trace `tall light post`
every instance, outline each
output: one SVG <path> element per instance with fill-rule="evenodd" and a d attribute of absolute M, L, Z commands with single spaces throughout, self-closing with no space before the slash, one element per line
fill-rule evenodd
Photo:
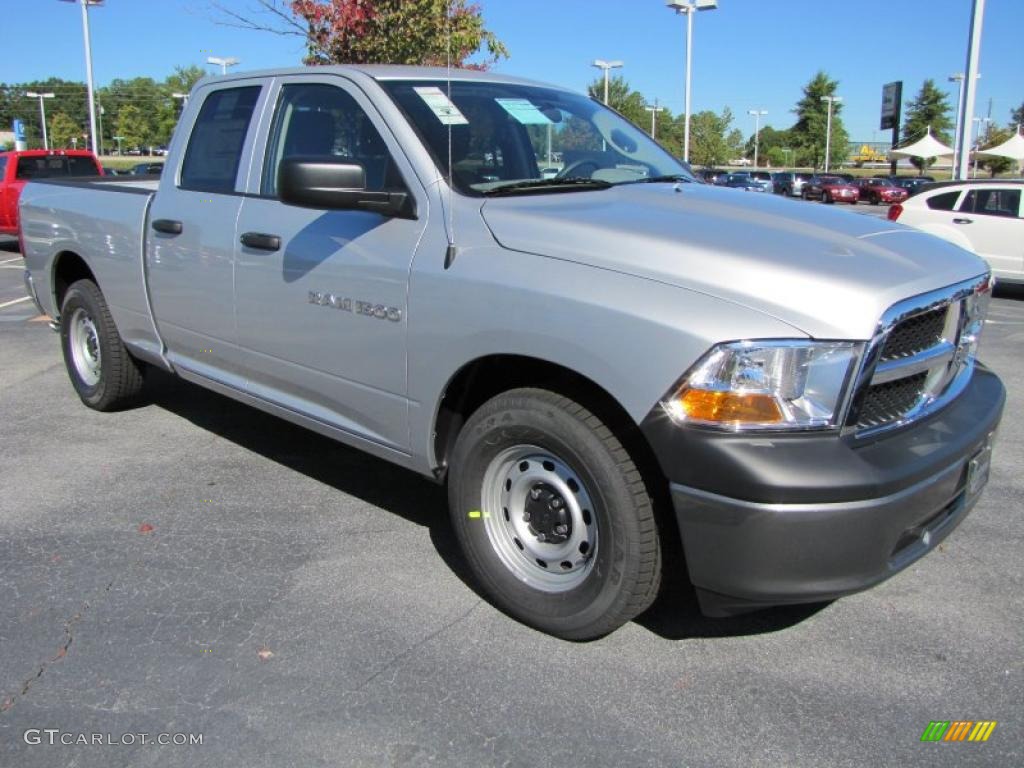
<path fill-rule="evenodd" d="M 239 59 L 231 57 L 214 57 L 212 56 L 207 58 L 207 63 L 220 66 L 222 70 L 222 76 L 227 74 L 228 67 L 234 66 L 240 63 Z"/>
<path fill-rule="evenodd" d="M 985 0 L 973 0 L 973 6 L 967 52 L 963 107 L 958 122 L 960 142 L 956 149 L 958 157 L 957 170 L 957 179 L 965 179 L 970 158 L 970 144 L 969 135 L 971 126 L 969 121 L 974 112 L 982 28 Z"/>
<path fill-rule="evenodd" d="M 88 100 L 90 123 L 90 139 L 91 149 L 95 152 L 97 148 L 97 122 L 91 46 L 91 40 L 88 11 L 90 6 L 102 6 L 104 0 L 60 0 L 64 2 L 79 3 L 81 8 L 86 66 Z"/>
<path fill-rule="evenodd" d="M 685 103 L 684 108 L 684 135 L 683 160 L 689 163 L 690 124 L 691 114 L 691 80 L 693 17 L 695 11 L 713 10 L 717 8 L 717 0 L 668 0 L 667 6 L 678 14 L 685 14 L 687 18 L 686 41 Z"/>
<path fill-rule="evenodd" d="M 44 145 L 44 149 L 49 150 L 48 138 L 45 107 L 45 99 L 54 98 L 55 93 L 48 93 L 26 92 L 25 96 L 29 98 L 37 98 L 39 101 L 39 105 L 41 116 L 42 130 L 42 134 Z"/>
<path fill-rule="evenodd" d="M 658 105 L 658 101 L 656 98 L 653 105 L 645 105 L 645 109 L 651 113 L 651 135 L 652 139 L 656 139 L 656 122 L 657 114 L 664 111 L 664 108 Z"/>
<path fill-rule="evenodd" d="M 951 171 L 951 178 L 957 179 L 957 149 L 960 143 L 961 114 L 963 107 L 964 89 L 965 75 L 961 71 L 948 77 L 948 82 L 958 82 L 958 96 L 956 114 L 956 121 L 954 143 L 954 152 Z"/>
<path fill-rule="evenodd" d="M 607 106 L 609 102 L 609 70 L 623 67 L 624 62 L 619 60 L 614 60 L 608 61 L 600 59 L 593 60 L 592 66 L 603 70 L 603 76 L 604 94 L 603 103 Z"/>
<path fill-rule="evenodd" d="M 748 114 L 755 117 L 755 131 L 754 162 L 754 168 L 758 168 L 759 136 L 759 125 L 760 117 L 767 114 L 767 110 L 748 110 Z"/>
<path fill-rule="evenodd" d="M 189 98 L 189 94 L 185 93 L 172 93 L 172 98 L 176 100 L 182 100 L 182 109 L 184 110 L 187 106 Z"/>
<path fill-rule="evenodd" d="M 832 120 L 833 104 L 837 102 L 842 102 L 842 97 L 829 95 L 820 97 L 821 101 L 828 102 L 826 137 L 825 159 L 824 164 L 824 172 L 828 173 L 829 169 L 830 157 L 831 126 Z"/>

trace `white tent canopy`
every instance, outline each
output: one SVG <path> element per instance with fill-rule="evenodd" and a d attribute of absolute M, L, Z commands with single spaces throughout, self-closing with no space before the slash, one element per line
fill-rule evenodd
<path fill-rule="evenodd" d="M 923 158 L 953 156 L 954 150 L 938 141 L 932 136 L 929 125 L 926 136 L 909 145 L 895 149 L 890 152 L 891 157 L 916 157 Z"/>
<path fill-rule="evenodd" d="M 1001 144 L 991 148 L 977 151 L 977 154 L 984 156 L 993 156 L 1004 157 L 1019 161 L 1024 160 L 1024 137 L 1020 133 L 1020 126 L 1018 126 L 1018 131 L 1009 139 Z"/>

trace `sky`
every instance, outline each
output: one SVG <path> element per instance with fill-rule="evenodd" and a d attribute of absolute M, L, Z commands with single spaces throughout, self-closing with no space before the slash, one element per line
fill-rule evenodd
<path fill-rule="evenodd" d="M 719 9 L 695 15 L 691 111 L 731 109 L 745 136 L 754 132 L 749 109 L 768 110 L 760 124 L 782 129 L 794 123 L 793 109 L 804 86 L 820 68 L 839 83 L 837 94 L 843 97 L 843 118 L 852 142 L 885 141 L 891 134 L 878 129 L 882 85 L 895 79 L 904 81 L 904 106 L 930 77 L 949 94 L 954 109 L 958 92 L 947 76 L 964 71 L 972 0 L 719 0 Z M 664 0 L 479 0 L 487 26 L 508 46 L 511 56 L 494 69 L 583 91 L 600 73 L 589 65 L 596 58 L 624 60 L 622 74 L 634 89 L 680 114 L 684 106 L 685 19 L 666 8 Z M 302 39 L 236 29 L 218 24 L 209 0 L 109 0 L 90 11 L 96 83 L 103 86 L 116 78 L 149 76 L 162 81 L 177 65 L 204 65 L 208 55 L 239 57 L 241 70 L 298 65 L 305 51 Z M 5 33 L 0 82 L 19 82 L 52 76 L 85 80 L 80 7 L 55 0 L 0 0 Z M 1010 110 L 1024 103 L 1024 0 L 986 0 L 976 115 L 991 115 L 998 124 L 1008 124 Z M 245 12 L 257 8 L 256 0 L 220 0 L 223 5 Z"/>

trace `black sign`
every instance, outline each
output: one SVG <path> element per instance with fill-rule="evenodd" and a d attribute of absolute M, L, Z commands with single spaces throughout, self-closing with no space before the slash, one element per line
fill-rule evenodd
<path fill-rule="evenodd" d="M 899 81 L 887 84 L 883 87 L 880 128 L 884 130 L 893 128 L 899 125 L 900 112 L 901 108 L 902 81 Z"/>

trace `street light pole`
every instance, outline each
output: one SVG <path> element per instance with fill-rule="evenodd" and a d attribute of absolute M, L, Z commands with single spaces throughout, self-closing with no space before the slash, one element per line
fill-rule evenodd
<path fill-rule="evenodd" d="M 220 66 L 222 70 L 222 76 L 226 75 L 228 67 L 234 66 L 240 63 L 239 59 L 231 57 L 224 58 L 222 57 L 214 57 L 212 56 L 207 58 L 207 63 Z"/>
<path fill-rule="evenodd" d="M 38 98 L 41 116 L 42 130 L 42 134 L 45 150 L 49 150 L 48 138 L 45 107 L 45 99 L 56 97 L 54 93 L 48 93 L 26 92 L 24 96 L 31 98 Z"/>
<path fill-rule="evenodd" d="M 652 139 L 656 139 L 656 121 L 657 113 L 664 111 L 664 108 L 658 105 L 658 101 L 656 98 L 653 105 L 645 105 L 645 109 L 651 113 L 651 135 Z"/>
<path fill-rule="evenodd" d="M 819 99 L 828 103 L 826 138 L 825 158 L 824 163 L 824 172 L 828 174 L 830 159 L 830 150 L 831 130 L 833 103 L 842 101 L 842 97 L 836 96 L 823 96 Z"/>
<path fill-rule="evenodd" d="M 172 98 L 178 100 L 182 100 L 182 109 L 184 110 L 187 106 L 189 98 L 189 94 L 185 93 L 179 93 L 175 92 L 177 93 L 172 93 Z"/>
<path fill-rule="evenodd" d="M 973 117 L 972 122 L 978 124 L 977 131 L 977 137 L 974 142 L 975 144 L 973 168 L 973 177 L 977 179 L 978 171 L 978 152 L 980 148 L 982 137 L 983 126 L 986 126 L 992 122 L 991 117 Z M 970 137 L 969 135 L 967 144 L 970 145 Z"/>
<path fill-rule="evenodd" d="M 985 0 L 973 0 L 973 10 L 971 20 L 965 71 L 965 84 L 963 108 L 958 121 L 960 144 L 955 148 L 958 156 L 957 179 L 965 180 L 970 158 L 970 142 L 968 137 L 971 127 L 969 121 L 974 112 L 978 67 L 980 55 L 981 37 Z"/>
<path fill-rule="evenodd" d="M 713 10 L 717 8 L 717 0 L 668 0 L 667 6 L 678 14 L 685 14 L 687 18 L 686 39 L 686 62 L 684 104 L 684 135 L 683 160 L 689 163 L 690 124 L 691 118 L 691 79 L 693 12 L 698 11 Z"/>
<path fill-rule="evenodd" d="M 609 102 L 609 70 L 616 68 L 622 68 L 623 62 L 619 60 L 608 61 L 600 59 L 593 60 L 592 66 L 603 70 L 604 88 L 604 94 L 603 103 L 607 106 Z"/>
<path fill-rule="evenodd" d="M 93 151 L 97 151 L 97 123 L 91 45 L 91 39 L 89 23 L 88 9 L 90 5 L 101 6 L 104 0 L 61 0 L 65 2 L 72 2 L 79 3 L 81 7 L 86 66 L 88 100 L 90 123 L 90 143 Z"/>
<path fill-rule="evenodd" d="M 755 110 L 748 110 L 748 114 L 755 117 L 755 132 L 754 163 L 755 170 L 758 166 L 759 138 L 759 123 L 760 117 L 767 114 L 767 110 Z"/>
<path fill-rule="evenodd" d="M 956 179 L 957 174 L 958 149 L 960 142 L 961 116 L 963 108 L 964 90 L 965 74 L 961 72 L 952 75 L 948 77 L 948 82 L 958 82 L 958 95 L 954 144 L 954 152 L 952 161 L 951 178 Z"/>

